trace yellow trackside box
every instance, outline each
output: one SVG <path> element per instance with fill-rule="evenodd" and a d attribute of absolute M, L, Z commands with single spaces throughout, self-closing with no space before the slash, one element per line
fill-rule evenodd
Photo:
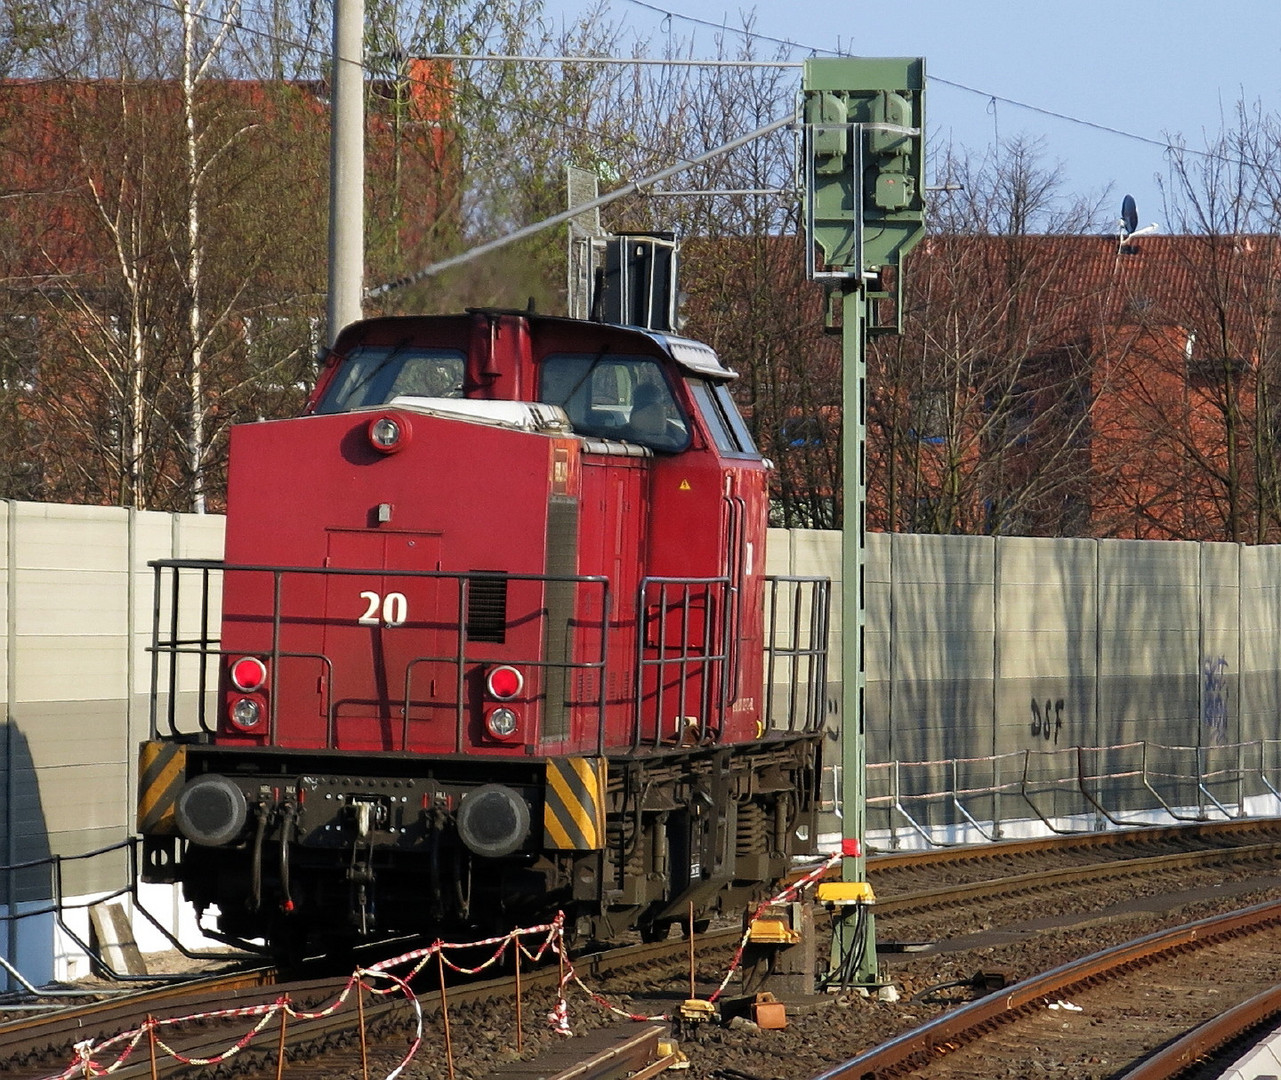
<path fill-rule="evenodd" d="M 846 906 L 858 904 L 870 905 L 875 903 L 875 897 L 869 882 L 821 882 L 816 889 L 816 899 L 821 903 L 834 906 Z"/>

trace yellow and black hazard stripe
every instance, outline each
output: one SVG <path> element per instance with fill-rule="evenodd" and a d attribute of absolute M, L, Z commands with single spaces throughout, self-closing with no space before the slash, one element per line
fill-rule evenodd
<path fill-rule="evenodd" d="M 574 757 L 548 760 L 546 767 L 546 785 L 544 815 L 544 844 L 547 849 L 582 851 L 603 849 L 605 839 L 605 804 L 607 769 L 607 759 Z"/>
<path fill-rule="evenodd" d="M 186 778 L 186 747 L 181 744 L 158 741 L 150 741 L 142 744 L 139 762 L 138 832 L 145 835 L 174 835 L 178 832 L 174 811 L 178 795 Z"/>

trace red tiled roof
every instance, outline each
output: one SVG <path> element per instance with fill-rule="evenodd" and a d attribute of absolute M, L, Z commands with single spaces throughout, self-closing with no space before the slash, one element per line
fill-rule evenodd
<path fill-rule="evenodd" d="M 1236 236 L 1160 235 L 1140 237 L 1127 246 L 1111 236 L 937 236 L 928 238 L 909 259 L 908 288 L 915 303 L 948 288 L 949 280 L 973 292 L 975 302 L 1008 303 L 1012 295 L 1025 297 L 1021 318 L 1043 341 L 1061 344 L 1092 334 L 1092 328 L 1132 326 L 1224 327 L 1246 347 L 1255 332 L 1261 304 L 1281 274 L 1281 237 L 1266 235 Z"/>

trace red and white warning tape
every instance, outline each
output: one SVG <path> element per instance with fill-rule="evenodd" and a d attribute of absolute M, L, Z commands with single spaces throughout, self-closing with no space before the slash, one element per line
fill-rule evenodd
<path fill-rule="evenodd" d="M 511 945 L 532 962 L 540 961 L 550 950 L 558 955 L 563 963 L 556 1004 L 547 1019 L 555 1032 L 571 1036 L 567 993 L 571 981 L 598 1006 L 634 1022 L 664 1020 L 666 1016 L 634 1013 L 612 1004 L 607 998 L 586 986 L 576 972 L 564 944 L 564 913 L 559 913 L 550 923 L 514 930 L 507 934 L 467 943 L 447 943 L 443 941 L 355 970 L 340 993 L 324 1008 L 309 1011 L 295 1008 L 288 996 L 256 1005 L 209 1011 L 162 1019 L 150 1018 L 138 1028 L 125 1031 L 103 1041 L 86 1040 L 75 1045 L 75 1057 L 62 1072 L 42 1080 L 76 1080 L 111 1075 L 123 1066 L 145 1037 L 153 1039 L 156 1049 L 185 1065 L 204 1066 L 222 1064 L 248 1046 L 277 1017 L 283 1014 L 302 1022 L 330 1016 L 346 1004 L 354 987 L 382 996 L 400 992 L 412 1005 L 415 1016 L 415 1033 L 406 1055 L 383 1080 L 396 1080 L 413 1059 L 424 1040 L 424 1020 L 420 1001 L 409 985 L 433 957 L 456 972 L 474 975 L 500 962 Z M 250 1018 L 254 1025 L 219 1054 L 205 1058 L 189 1058 L 160 1038 L 159 1032 L 188 1022 Z M 717 1001 L 741 963 L 752 925 L 771 905 L 792 900 L 842 858 L 837 853 L 755 908 L 724 979 L 709 1000 Z M 493 946 L 489 959 L 469 968 L 448 960 L 447 951 L 471 950 Z M 406 973 L 394 974 L 390 969 L 412 965 Z M 536 946 L 527 945 L 525 940 L 541 938 Z"/>
<path fill-rule="evenodd" d="M 793 900 L 807 887 L 822 877 L 824 873 L 844 856 L 838 851 L 803 876 L 787 886 L 774 896 L 760 903 L 749 918 L 743 934 L 730 965 L 723 980 L 708 1000 L 715 1003 L 728 985 L 733 975 L 740 965 L 750 936 L 752 925 L 773 905 Z"/>

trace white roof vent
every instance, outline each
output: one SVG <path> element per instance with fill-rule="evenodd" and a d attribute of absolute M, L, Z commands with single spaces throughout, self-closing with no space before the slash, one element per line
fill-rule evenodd
<path fill-rule="evenodd" d="M 571 430 L 568 416 L 561 407 L 544 403 L 497 400 L 397 396 L 387 404 L 377 408 L 398 408 L 421 414 L 524 431 L 547 433 L 567 433 Z"/>

